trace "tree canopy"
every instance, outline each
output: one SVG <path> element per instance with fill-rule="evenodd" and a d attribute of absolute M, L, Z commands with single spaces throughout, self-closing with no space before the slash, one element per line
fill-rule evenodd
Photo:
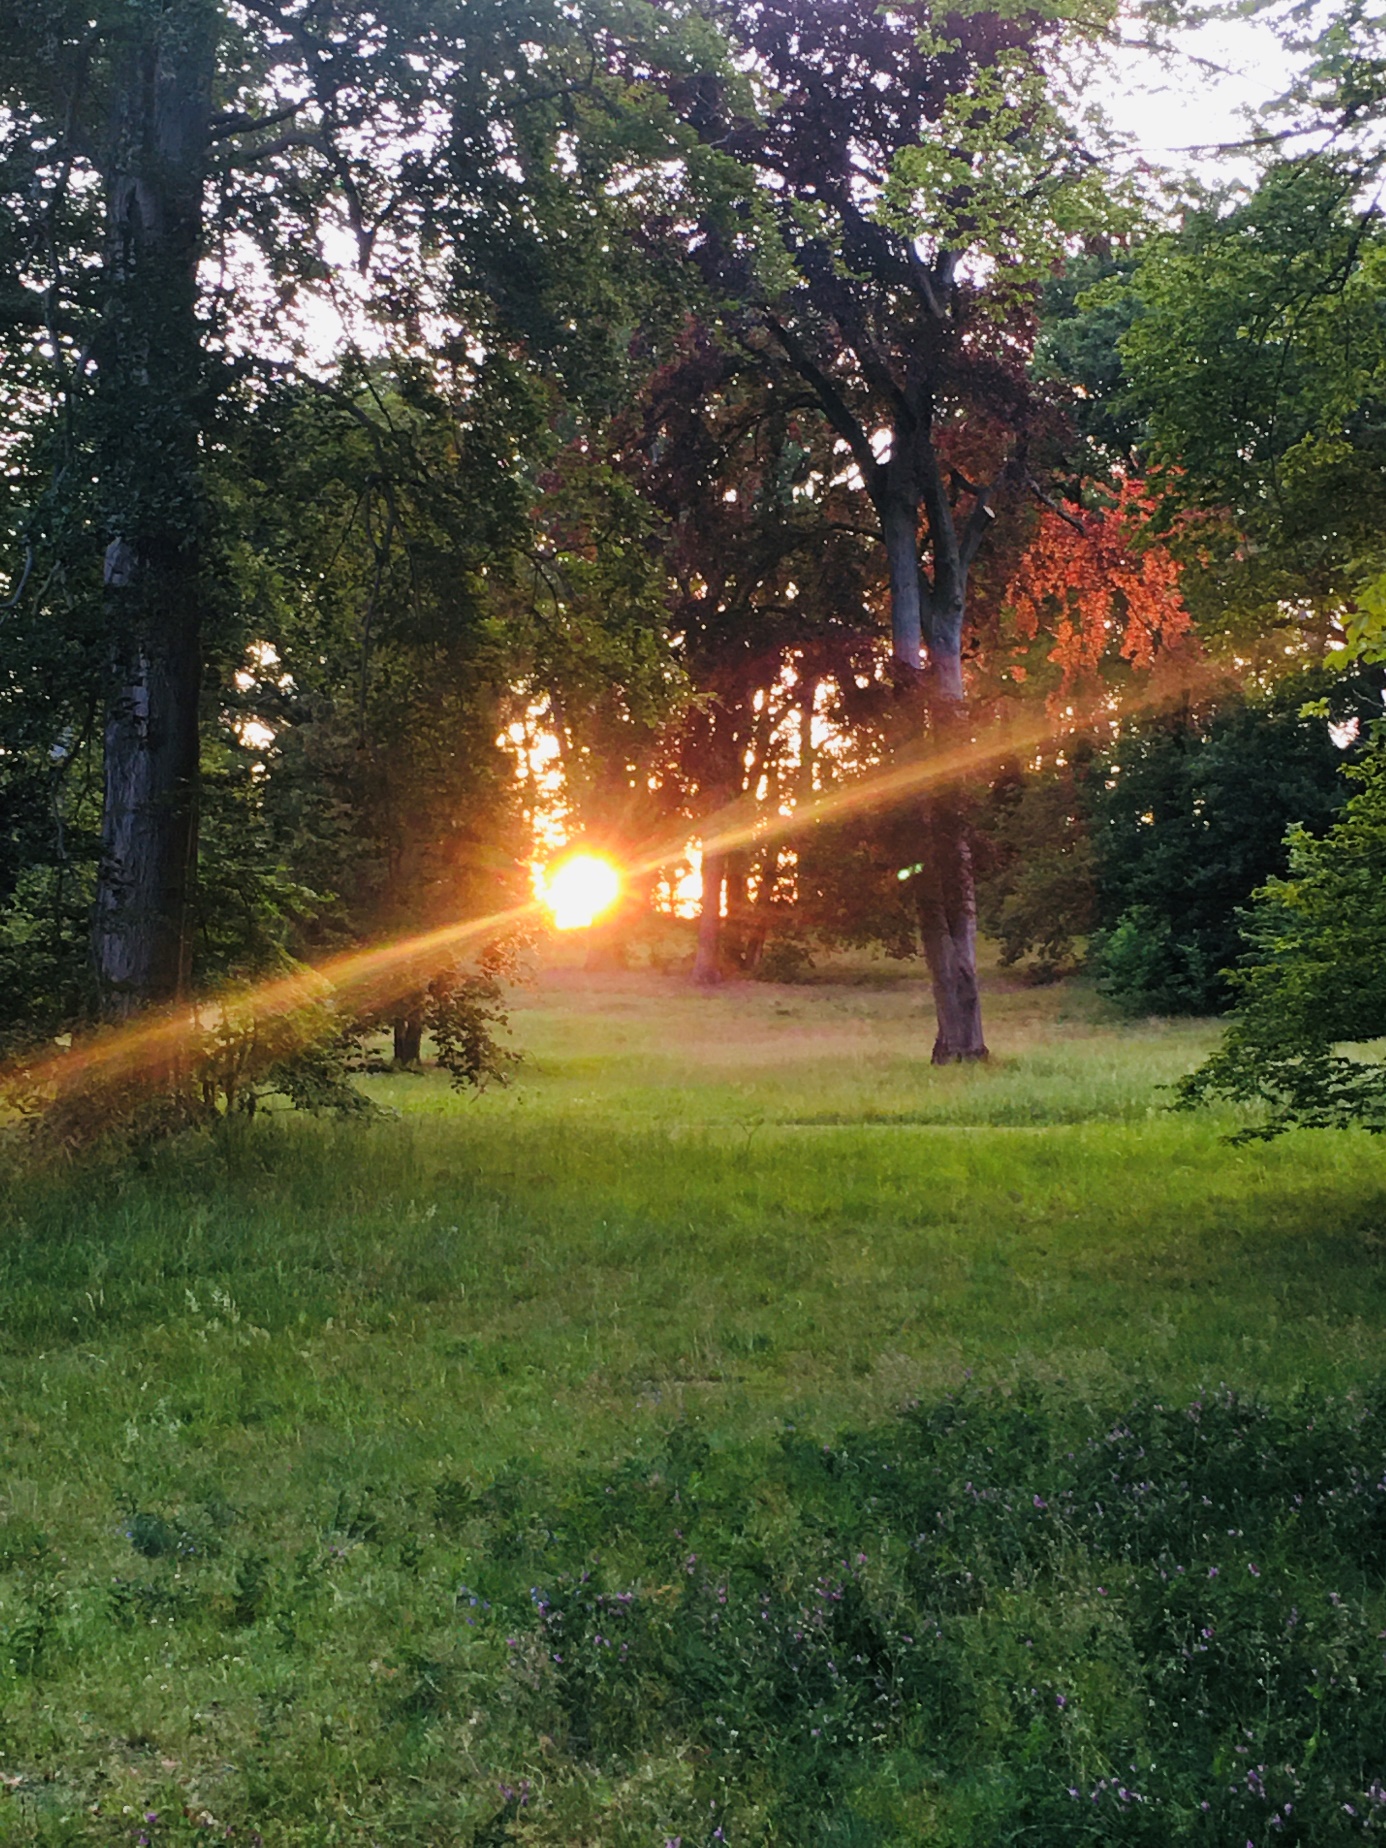
<path fill-rule="evenodd" d="M 1283 720 L 1314 776 L 1268 775 L 1249 847 L 1233 783 L 1189 783 L 1171 806 L 1139 794 L 1218 675 L 1275 704 L 1274 679 L 1342 647 L 1377 648 L 1383 528 L 1381 229 L 1369 195 L 1382 105 L 1371 19 L 1346 7 L 1303 36 L 1303 78 L 1263 124 L 1260 178 L 1239 191 L 1189 193 L 1175 217 L 1113 173 L 1099 129 L 1080 123 L 1072 64 L 1113 29 L 1109 11 L 792 1 L 686 9 L 631 0 L 181 0 L 84 8 L 11 0 L 0 8 L 0 310 L 6 467 L 0 498 L 8 577 L 0 706 L 0 962 L 16 1028 L 36 1033 L 130 1012 L 524 899 L 536 794 L 515 760 L 542 736 L 567 831 L 640 868 L 629 905 L 646 904 L 680 838 L 704 840 L 702 974 L 749 972 L 778 938 L 791 962 L 815 932 L 924 949 L 935 993 L 937 1060 L 986 1056 L 976 971 L 978 861 L 993 929 L 1062 963 L 1087 916 L 1149 963 L 1162 915 L 1194 917 L 1193 887 L 1217 889 L 1186 1005 L 1219 1002 L 1237 903 L 1275 869 L 1285 824 L 1328 825 L 1326 709 Z M 1125 890 L 1102 832 L 1133 802 L 1158 839 Z M 380 1004 L 408 1055 L 436 972 L 416 969 Z M 894 803 L 844 829 L 832 803 L 885 777 Z M 1104 806 L 1082 798 L 1075 754 L 1113 771 Z M 1009 725 L 1032 738 L 1025 767 L 986 741 Z M 1191 803 L 1201 817 L 1203 866 L 1176 849 Z M 1189 755 L 1207 770 L 1233 705 Z"/>

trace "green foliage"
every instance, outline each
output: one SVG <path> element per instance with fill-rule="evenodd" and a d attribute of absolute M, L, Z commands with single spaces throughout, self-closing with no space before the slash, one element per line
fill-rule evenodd
<path fill-rule="evenodd" d="M 1217 1012 L 1225 1003 L 1226 965 L 1197 937 L 1181 933 L 1168 914 L 1151 905 L 1135 904 L 1122 911 L 1113 927 L 1098 934 L 1092 950 L 1101 990 L 1127 1013 L 1198 1014 Z"/>
<path fill-rule="evenodd" d="M 1035 977 L 1048 981 L 1073 967 L 1095 918 L 1096 890 L 1090 820 L 1091 795 L 1070 764 L 1045 774 L 1002 781 L 994 785 L 988 809 L 978 818 L 983 850 L 978 887 L 978 912 L 980 927 L 999 944 L 1003 966 L 1012 966 L 1032 955 Z"/>
<path fill-rule="evenodd" d="M 1321 636 L 1348 624 L 1357 585 L 1379 568 L 1380 533 L 1386 518 L 1386 422 L 1386 331 L 1379 311 L 1386 250 L 1376 218 L 1359 207 L 1360 170 L 1350 161 L 1326 157 L 1274 163 L 1251 195 L 1228 209 L 1221 199 L 1188 214 L 1183 230 L 1147 248 L 1129 286 L 1138 311 L 1121 343 L 1132 409 L 1146 418 L 1151 457 L 1165 467 L 1170 505 L 1213 516 L 1205 536 L 1195 524 L 1189 544 L 1203 540 L 1213 578 L 1197 611 L 1204 624 L 1232 632 L 1246 648 L 1283 634 Z M 1238 542 L 1224 544 L 1216 530 L 1218 515 L 1229 519 Z M 1090 298 L 1116 311 L 1110 283 Z"/>
<path fill-rule="evenodd" d="M 1226 973 L 1240 952 L 1238 913 L 1258 885 L 1287 866 L 1286 831 L 1293 823 L 1322 834 L 1347 794 L 1338 771 L 1345 757 L 1329 737 L 1327 719 L 1364 721 L 1376 707 L 1375 689 L 1364 680 L 1319 676 L 1296 677 L 1260 698 L 1230 694 L 1175 713 L 1131 723 L 1090 782 L 1100 931 L 1092 947 L 1101 987 L 1125 1010 L 1134 1013 L 1211 1013 L 1227 1007 L 1231 993 Z"/>
<path fill-rule="evenodd" d="M 1320 840 L 1299 828 L 1290 834 L 1288 875 L 1263 885 L 1242 920 L 1247 951 L 1234 977 L 1236 1011 L 1221 1048 L 1180 1085 L 1180 1102 L 1187 1107 L 1221 1097 L 1261 1107 L 1261 1120 L 1244 1135 L 1274 1136 L 1293 1126 L 1386 1128 L 1386 1063 L 1352 1047 L 1386 1036 L 1386 754 L 1379 746 L 1348 772 L 1357 784 L 1340 821 Z"/>
<path fill-rule="evenodd" d="M 372 1063 L 365 1044 L 381 1025 L 381 1008 L 354 1016 L 330 983 L 309 969 L 285 964 L 276 984 L 223 984 L 199 1004 L 198 1021 L 172 1046 L 153 1045 L 142 1061 L 101 1062 L 102 1040 L 79 1040 L 69 1071 L 44 1064 L 54 1051 L 52 1041 L 11 1048 L 11 1060 L 0 1079 L 0 1099 L 12 1114 L 10 1143 L 19 1145 L 26 1160 L 118 1159 L 122 1151 L 149 1151 L 158 1143 L 191 1131 L 223 1128 L 228 1120 L 251 1117 L 268 1105 L 366 1120 L 381 1113 L 355 1079 Z M 502 1043 L 509 1026 L 506 980 L 518 974 L 518 945 L 501 941 L 484 949 L 473 968 L 454 960 L 417 992 L 384 1008 L 386 1016 L 411 1008 L 434 1038 L 437 1062 L 459 1091 L 507 1083 L 517 1056 Z"/>
<path fill-rule="evenodd" d="M 1100 256 L 1071 254 L 1060 270 L 1045 279 L 1040 297 L 1038 334 L 1033 364 L 1037 377 L 1062 389 L 1066 416 L 1079 440 L 1075 465 L 1080 476 L 1108 477 L 1114 465 L 1129 464 L 1138 452 L 1144 433 L 1143 419 L 1131 404 L 1120 343 L 1139 312 L 1138 302 L 1127 286 L 1137 259 L 1131 254 Z"/>
<path fill-rule="evenodd" d="M 488 1083 L 507 1084 L 518 1055 L 504 1046 L 501 1037 L 508 1029 L 508 1012 L 504 978 L 517 976 L 518 946 L 509 941 L 487 946 L 474 970 L 457 964 L 436 975 L 427 986 L 420 1011 L 423 1028 L 432 1034 L 437 1063 L 448 1075 L 455 1089 L 484 1089 Z"/>
<path fill-rule="evenodd" d="M 1127 230 L 1135 215 L 1128 184 L 1103 169 L 1076 140 L 1071 120 L 1061 107 L 1055 73 L 1030 45 L 998 49 L 992 62 L 976 70 L 968 87 L 949 93 L 917 142 L 896 152 L 884 196 L 883 221 L 930 246 L 967 250 L 997 265 L 1018 297 L 1039 282 L 1077 241 Z M 1055 14 L 1079 42 L 1104 28 L 1103 8 L 1094 7 L 1081 13 Z M 941 35 L 930 45 L 942 63 L 961 45 Z"/>

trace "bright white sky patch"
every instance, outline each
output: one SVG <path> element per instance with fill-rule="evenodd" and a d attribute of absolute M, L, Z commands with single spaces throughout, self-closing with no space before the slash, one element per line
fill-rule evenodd
<path fill-rule="evenodd" d="M 1191 169 L 1207 184 L 1232 177 L 1250 179 L 1255 169 L 1248 152 L 1219 154 L 1217 147 L 1244 141 L 1250 132 L 1246 111 L 1267 105 L 1289 88 L 1295 65 L 1265 18 L 1217 21 L 1178 36 L 1179 54 L 1163 61 L 1144 51 L 1128 50 L 1113 55 L 1110 73 L 1097 82 L 1097 97 L 1116 128 L 1131 139 L 1133 156 L 1145 165 L 1182 171 Z"/>

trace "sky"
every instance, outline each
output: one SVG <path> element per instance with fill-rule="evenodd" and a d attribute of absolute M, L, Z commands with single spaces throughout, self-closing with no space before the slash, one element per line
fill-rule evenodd
<path fill-rule="evenodd" d="M 1113 125 L 1133 139 L 1133 152 L 1152 165 L 1180 170 L 1192 169 L 1207 181 L 1251 176 L 1252 166 L 1248 158 L 1216 154 L 1217 144 L 1240 141 L 1248 133 L 1244 111 L 1268 103 L 1288 88 L 1293 66 L 1268 21 L 1264 18 L 1218 21 L 1180 35 L 1181 53 L 1165 63 L 1142 51 L 1118 54 L 1111 76 L 1098 91 Z"/>

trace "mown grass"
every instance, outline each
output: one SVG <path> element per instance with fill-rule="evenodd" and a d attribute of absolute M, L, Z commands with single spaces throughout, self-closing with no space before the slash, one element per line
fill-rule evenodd
<path fill-rule="evenodd" d="M 1230 1148 L 1226 1121 L 1168 1115 L 1161 1090 L 1211 1043 L 1207 1027 L 1114 1026 L 1081 989 L 995 993 L 990 1068 L 934 1072 L 920 987 L 893 980 L 691 994 L 671 980 L 557 975 L 520 1001 L 515 1031 L 527 1058 L 511 1091 L 459 1101 L 432 1075 L 372 1081 L 400 1119 L 363 1127 L 278 1119 L 76 1176 L 11 1181 L 0 1265 L 4 1468 L 0 1541 L 0 1839 L 49 1843 L 261 1837 L 267 1843 L 892 1843 L 1333 1841 L 1386 1808 L 1386 1678 L 1382 1658 L 1386 1148 L 1356 1134 Z"/>

